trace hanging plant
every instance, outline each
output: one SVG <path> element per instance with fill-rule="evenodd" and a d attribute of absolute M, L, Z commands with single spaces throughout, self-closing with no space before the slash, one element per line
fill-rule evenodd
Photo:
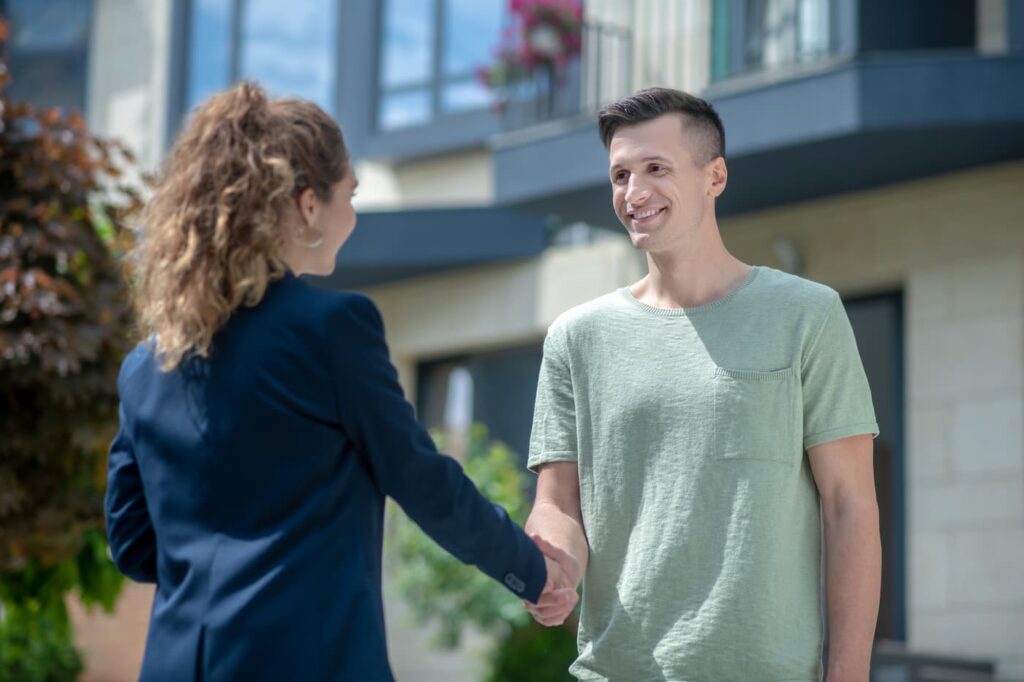
<path fill-rule="evenodd" d="M 561 80 L 569 62 L 580 54 L 582 43 L 583 9 L 582 0 L 510 0 L 509 6 L 512 22 L 496 52 L 494 61 L 490 66 L 479 69 L 477 73 L 479 80 L 492 89 L 498 90 L 532 77 L 541 70 Z"/>

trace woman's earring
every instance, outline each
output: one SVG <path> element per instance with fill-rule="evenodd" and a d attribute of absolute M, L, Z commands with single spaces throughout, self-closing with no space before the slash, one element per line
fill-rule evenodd
<path fill-rule="evenodd" d="M 297 231 L 297 233 L 294 237 L 295 242 L 301 246 L 308 249 L 314 249 L 319 247 L 324 241 L 324 232 L 321 230 L 317 230 L 307 225 L 303 224 Z M 312 233 L 314 235 L 312 239 L 307 239 L 306 232 Z"/>

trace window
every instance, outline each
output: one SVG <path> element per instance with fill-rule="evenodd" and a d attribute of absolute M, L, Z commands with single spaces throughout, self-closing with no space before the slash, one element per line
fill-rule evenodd
<path fill-rule="evenodd" d="M 817 60 L 833 52 L 835 48 L 833 27 L 834 0 L 713 0 L 713 32 L 712 77 L 716 80 L 739 74 L 773 69 Z"/>
<path fill-rule="evenodd" d="M 428 124 L 442 116 L 469 111 L 485 109 L 490 103 L 490 92 L 476 80 L 475 70 L 489 63 L 498 44 L 505 17 L 504 3 L 475 0 L 385 0 L 381 16 L 379 95 L 376 120 L 377 129 L 386 131 Z"/>
<path fill-rule="evenodd" d="M 753 70 L 809 61 L 827 52 L 829 45 L 829 13 L 828 0 L 746 0 L 745 43 L 745 63 L 749 70 Z"/>
<path fill-rule="evenodd" d="M 41 107 L 61 107 L 85 111 L 88 56 L 93 4 L 88 0 L 2 0 L 0 4 L 0 12 L 8 19 L 11 33 L 7 48 L 8 63 L 13 82 L 7 93 L 14 100 L 26 101 Z"/>
<path fill-rule="evenodd" d="M 186 85 L 184 89 L 186 110 L 190 110 L 211 94 L 244 78 L 259 81 L 273 96 L 297 96 L 314 101 L 330 113 L 335 113 L 337 80 L 337 0 L 290 0 L 285 6 L 274 0 L 191 0 L 189 7 Z"/>

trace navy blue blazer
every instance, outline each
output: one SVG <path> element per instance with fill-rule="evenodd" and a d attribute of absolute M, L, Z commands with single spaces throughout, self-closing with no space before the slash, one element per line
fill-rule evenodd
<path fill-rule="evenodd" d="M 230 680 L 393 680 L 387 659 L 381 589 L 382 530 L 385 496 L 391 496 L 428 535 L 462 561 L 473 564 L 523 598 L 536 602 L 547 578 L 543 556 L 503 509 L 484 499 L 453 458 L 439 454 L 404 397 L 388 355 L 380 314 L 368 297 L 315 288 L 290 274 L 270 285 L 259 305 L 237 311 L 216 335 L 209 359 L 190 358 L 172 372 L 161 372 L 148 345 L 139 344 L 125 360 L 120 371 L 121 424 L 109 454 L 109 477 L 105 508 L 111 552 L 118 569 L 136 581 L 157 583 L 141 677 L 145 681 Z"/>

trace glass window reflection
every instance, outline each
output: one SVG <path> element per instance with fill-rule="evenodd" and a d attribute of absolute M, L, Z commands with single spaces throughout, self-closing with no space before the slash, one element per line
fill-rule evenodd
<path fill-rule="evenodd" d="M 431 116 L 430 91 L 421 89 L 382 96 L 379 117 L 379 127 L 384 130 L 391 130 L 429 123 Z"/>
<path fill-rule="evenodd" d="M 473 73 L 477 68 L 487 65 L 493 58 L 495 48 L 499 42 L 503 19 L 503 4 L 498 2 L 482 2 L 478 0 L 446 0 L 445 5 L 445 17 L 444 76 L 463 76 Z"/>
<path fill-rule="evenodd" d="M 191 8 L 191 20 L 188 64 L 187 105 L 190 110 L 208 96 L 228 85 L 231 80 L 231 42 L 232 0 L 193 0 Z"/>
<path fill-rule="evenodd" d="M 91 2 L 84 0 L 7 0 L 4 4 L 4 9 L 10 21 L 12 35 L 8 44 L 17 49 L 49 50 L 75 48 L 85 48 L 89 38 L 91 11 Z"/>
<path fill-rule="evenodd" d="M 191 0 L 186 103 L 190 109 L 210 95 L 243 78 L 259 81 L 273 96 L 297 96 L 313 101 L 331 113 L 334 109 L 337 75 L 337 0 L 291 0 L 285 5 L 275 0 Z"/>
<path fill-rule="evenodd" d="M 278 0 L 247 0 L 243 6 L 242 39 L 240 54 L 240 78 L 252 78 L 264 85 L 273 96 L 296 96 L 311 100 L 328 111 L 333 110 L 336 55 L 336 3 L 332 0 L 289 0 L 286 10 Z"/>
<path fill-rule="evenodd" d="M 9 97 L 34 104 L 38 107 L 58 107 L 83 111 L 86 107 L 87 68 L 93 3 L 89 0 L 5 0 L 0 6 L 9 22 L 10 36 L 6 46 L 8 68 L 13 79 L 7 91 Z"/>
<path fill-rule="evenodd" d="M 506 3 L 475 0 L 385 0 L 382 12 L 381 70 L 379 76 L 380 95 L 376 127 L 385 130 L 428 124 L 441 114 L 484 110 L 491 102 L 491 93 L 475 80 L 475 72 L 492 61 L 506 17 Z"/>
<path fill-rule="evenodd" d="M 435 13 L 434 0 L 387 0 L 384 18 L 382 72 L 381 83 L 386 89 L 427 82 L 431 77 Z"/>
<path fill-rule="evenodd" d="M 491 102 L 491 94 L 488 88 L 473 79 L 468 81 L 446 84 L 442 96 L 442 106 L 445 112 L 457 112 L 487 108 Z"/>
<path fill-rule="evenodd" d="M 830 45 L 830 9 L 828 0 L 800 0 L 800 57 L 805 58 L 813 58 L 826 53 Z"/>

